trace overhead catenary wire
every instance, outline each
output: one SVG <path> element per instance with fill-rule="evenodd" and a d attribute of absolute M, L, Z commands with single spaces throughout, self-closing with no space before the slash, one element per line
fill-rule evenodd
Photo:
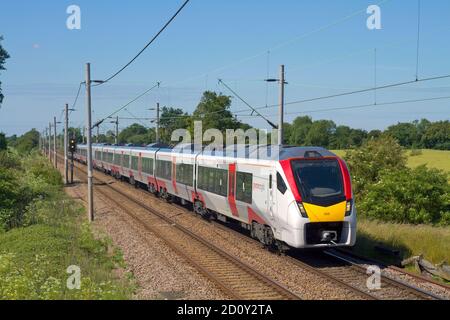
<path fill-rule="evenodd" d="M 132 59 L 116 72 L 109 77 L 105 80 L 102 81 L 96 85 L 95 86 L 101 85 L 106 83 L 113 79 L 127 68 L 146 50 L 163 32 L 175 19 L 184 8 L 190 1 L 191 0 L 186 0 L 182 5 L 176 12 L 164 25 L 153 37 L 144 47 L 144 48 L 139 51 Z"/>
<path fill-rule="evenodd" d="M 369 88 L 357 90 L 331 95 L 322 96 L 301 100 L 286 102 L 285 104 L 286 106 L 305 103 L 312 102 L 329 99 L 357 94 L 370 92 L 376 90 L 376 91 L 403 86 L 410 84 L 412 84 L 443 79 L 450 78 L 450 74 L 444 75 L 426 78 L 416 80 L 394 83 L 381 86 L 376 86 Z M 254 107 L 255 110 L 259 110 L 278 107 L 278 104 L 274 104 L 274 105 Z M 248 112 L 248 108 L 232 111 L 231 111 L 234 115 L 238 115 L 242 113 Z M 225 112 L 223 109 L 218 111 L 213 111 L 202 114 L 205 115 L 216 114 Z M 190 115 L 184 115 L 179 118 L 188 117 Z"/>
<path fill-rule="evenodd" d="M 373 107 L 402 104 L 422 102 L 430 101 L 445 100 L 450 100 L 450 96 L 442 96 L 438 97 L 435 97 L 419 99 L 402 100 L 386 102 L 378 103 L 360 104 L 358 105 L 339 107 L 324 108 L 318 109 L 313 109 L 296 112 L 289 112 L 285 115 L 294 115 L 305 114 L 326 112 L 331 111 L 335 111 L 357 109 L 361 109 Z M 242 118 L 249 117 L 255 117 L 255 115 L 237 115 Z M 277 114 L 273 114 L 271 115 L 267 115 L 267 117 L 277 117 Z"/>
<path fill-rule="evenodd" d="M 450 78 L 450 74 L 444 75 L 426 78 L 417 80 L 394 83 L 381 86 L 377 86 L 370 88 L 341 93 L 333 95 L 322 96 L 308 99 L 300 100 L 296 101 L 286 102 L 285 105 L 290 105 L 306 103 L 335 98 L 345 96 L 356 94 L 369 92 L 377 90 L 377 91 L 385 89 L 423 82 L 443 79 Z M 404 102 L 412 102 L 429 101 L 447 99 L 446 97 L 436 97 L 438 98 L 425 99 L 407 100 Z M 234 111 L 229 111 L 234 115 L 245 117 L 249 117 L 244 115 L 239 115 L 242 113 L 248 112 L 248 108 L 245 109 L 236 110 Z M 278 107 L 278 105 L 272 105 L 268 106 L 250 107 L 256 111 L 262 109 Z M 223 109 L 218 111 L 213 111 L 202 114 L 204 115 L 217 114 L 225 112 Z M 363 105 L 365 106 L 386 105 L 386 103 L 381 104 L 377 103 Z M 172 118 L 181 118 L 190 117 L 190 115 L 182 115 Z M 258 116 L 252 115 L 251 117 L 260 117 Z M 286 114 L 292 114 L 291 112 Z M 328 111 L 333 111 L 333 109 Z"/>
<path fill-rule="evenodd" d="M 287 102 L 286 101 L 285 105 L 292 105 L 299 104 L 324 100 L 346 96 L 357 94 L 370 92 L 376 90 L 378 91 L 390 88 L 393 88 L 406 85 L 430 81 L 439 80 L 443 79 L 450 78 L 450 74 L 444 75 L 426 78 L 415 80 L 395 83 L 363 89 L 346 92 L 337 94 L 322 96 L 306 99 Z M 260 110 L 266 108 L 273 108 L 278 107 L 278 104 L 273 104 L 275 105 L 255 107 L 256 110 Z M 242 113 L 248 110 L 242 109 L 243 110 L 234 111 L 234 113 Z"/>
<path fill-rule="evenodd" d="M 119 108 L 118 109 L 102 119 L 95 124 L 94 125 L 93 127 L 95 127 L 99 125 L 105 121 L 106 119 L 110 118 L 129 106 L 130 105 L 144 96 L 148 94 L 148 93 L 156 88 L 159 88 L 160 84 L 160 82 L 157 82 L 157 84 L 140 94 L 136 97 Z"/>
<path fill-rule="evenodd" d="M 145 127 L 149 127 L 148 126 L 147 124 L 142 121 L 144 120 L 136 116 L 132 113 L 126 108 L 124 110 L 132 117 L 142 125 Z"/>
<path fill-rule="evenodd" d="M 219 84 L 221 84 L 231 92 L 241 101 L 245 104 L 252 110 L 252 114 L 255 113 L 264 120 L 275 129 L 279 127 L 271 121 L 265 117 L 258 111 L 254 108 L 239 95 L 225 83 L 220 79 L 219 80 Z"/>

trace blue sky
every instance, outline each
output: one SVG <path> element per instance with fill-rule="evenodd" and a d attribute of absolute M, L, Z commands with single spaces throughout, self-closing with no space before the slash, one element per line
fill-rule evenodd
<path fill-rule="evenodd" d="M 180 107 L 189 112 L 194 110 L 204 90 L 227 91 L 216 82 L 220 77 L 255 107 L 275 104 L 278 100 L 277 84 L 266 85 L 262 80 L 268 76 L 277 78 L 279 64 L 285 64 L 287 80 L 286 102 L 372 87 L 374 83 L 375 47 L 377 51 L 377 84 L 381 85 L 416 79 L 417 0 L 284 0 L 280 1 L 258 0 L 191 0 L 190 4 L 154 44 L 129 68 L 109 83 L 93 90 L 94 121 L 105 116 L 160 81 L 161 87 L 130 106 L 127 110 L 139 117 L 155 116 L 149 109 L 159 101 L 162 105 Z M 2 43 L 11 56 L 0 77 L 5 97 L 0 113 L 0 130 L 8 134 L 20 134 L 34 127 L 41 131 L 55 115 L 59 118 L 64 104 L 73 102 L 79 83 L 84 80 L 84 63 L 91 62 L 93 79 L 104 79 L 116 71 L 138 52 L 181 4 L 182 0 L 89 1 L 85 0 L 59 1 L 16 1 L 3 1 L 0 13 L 0 33 L 5 39 Z M 368 130 L 385 128 L 400 121 L 412 121 L 416 119 L 444 120 L 450 118 L 450 100 L 435 101 L 347 110 L 308 113 L 315 119 L 331 119 L 337 123 Z M 419 78 L 450 74 L 450 20 L 450 0 L 422 0 Z M 393 101 L 450 96 L 450 78 L 379 91 L 377 96 L 380 103 Z M 288 106 L 286 121 L 292 121 L 300 112 L 371 103 L 375 100 L 372 92 L 311 103 Z M 66 25 L 66 8 L 72 4 L 80 5 L 82 15 L 81 30 L 67 30 Z M 366 7 L 381 2 L 382 30 L 368 30 Z M 71 119 L 71 126 L 81 126 L 85 117 L 83 92 Z M 245 116 L 250 113 L 241 113 L 241 120 L 257 127 L 266 127 L 265 121 Z M 260 111 L 276 121 L 276 110 L 268 108 Z M 242 110 L 244 105 L 234 98 L 231 110 Z M 121 116 L 130 118 L 130 113 L 122 112 Z M 124 120 L 121 128 L 132 123 Z M 112 128 L 108 123 L 102 131 Z"/>

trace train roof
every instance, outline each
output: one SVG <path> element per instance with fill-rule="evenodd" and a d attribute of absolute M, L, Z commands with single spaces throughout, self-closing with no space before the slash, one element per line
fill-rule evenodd
<path fill-rule="evenodd" d="M 123 150 L 156 151 L 171 153 L 174 152 L 190 155 L 200 154 L 204 156 L 233 158 L 250 159 L 281 160 L 285 160 L 295 158 L 306 158 L 335 157 L 336 155 L 325 148 L 319 147 L 308 147 L 284 146 L 280 149 L 276 146 L 266 145 L 260 146 L 256 145 L 252 146 L 244 145 L 233 145 L 223 149 L 224 150 L 206 150 L 198 151 L 193 144 L 184 144 L 174 147 L 170 147 L 164 144 L 153 144 L 145 147 L 127 146 L 122 146 L 99 144 L 95 144 L 93 147 L 115 148 Z M 79 147 L 85 148 L 87 145 L 79 145 Z"/>

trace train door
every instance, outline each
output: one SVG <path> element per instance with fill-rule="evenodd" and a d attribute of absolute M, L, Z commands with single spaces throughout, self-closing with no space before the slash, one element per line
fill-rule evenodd
<path fill-rule="evenodd" d="M 268 210 L 269 216 L 271 220 L 274 220 L 276 207 L 275 202 L 276 204 L 276 195 L 274 186 L 276 181 L 275 179 L 275 175 L 272 173 L 269 174 L 268 193 Z"/>

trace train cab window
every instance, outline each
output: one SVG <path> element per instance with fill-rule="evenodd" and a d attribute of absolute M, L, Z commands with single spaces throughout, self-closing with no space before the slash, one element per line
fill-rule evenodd
<path fill-rule="evenodd" d="M 297 185 L 303 199 L 313 204 L 326 205 L 335 204 L 345 200 L 343 180 L 340 166 L 337 160 L 333 159 L 322 159 L 324 160 L 292 161 L 292 168 Z"/>
<path fill-rule="evenodd" d="M 168 161 L 161 160 L 157 160 L 156 163 L 156 173 L 157 177 L 162 178 L 167 180 L 171 180 L 172 178 L 172 162 Z"/>
<path fill-rule="evenodd" d="M 176 181 L 187 186 L 193 186 L 193 165 L 187 164 L 177 164 L 176 169 Z"/>
<path fill-rule="evenodd" d="M 130 166 L 130 157 L 129 155 L 125 155 L 124 153 L 122 161 L 122 166 L 126 168 L 129 168 Z"/>
<path fill-rule="evenodd" d="M 236 200 L 251 204 L 252 202 L 252 191 L 253 179 L 253 175 L 249 173 L 237 172 L 236 175 Z"/>
<path fill-rule="evenodd" d="M 136 156 L 132 156 L 131 159 L 131 169 L 137 171 L 138 171 L 138 157 Z"/>
<path fill-rule="evenodd" d="M 287 187 L 285 182 L 280 173 L 277 173 L 277 189 L 284 195 L 286 193 L 287 189 Z"/>
<path fill-rule="evenodd" d="M 153 159 L 149 158 L 142 158 L 142 170 L 144 173 L 152 175 L 153 173 Z"/>

